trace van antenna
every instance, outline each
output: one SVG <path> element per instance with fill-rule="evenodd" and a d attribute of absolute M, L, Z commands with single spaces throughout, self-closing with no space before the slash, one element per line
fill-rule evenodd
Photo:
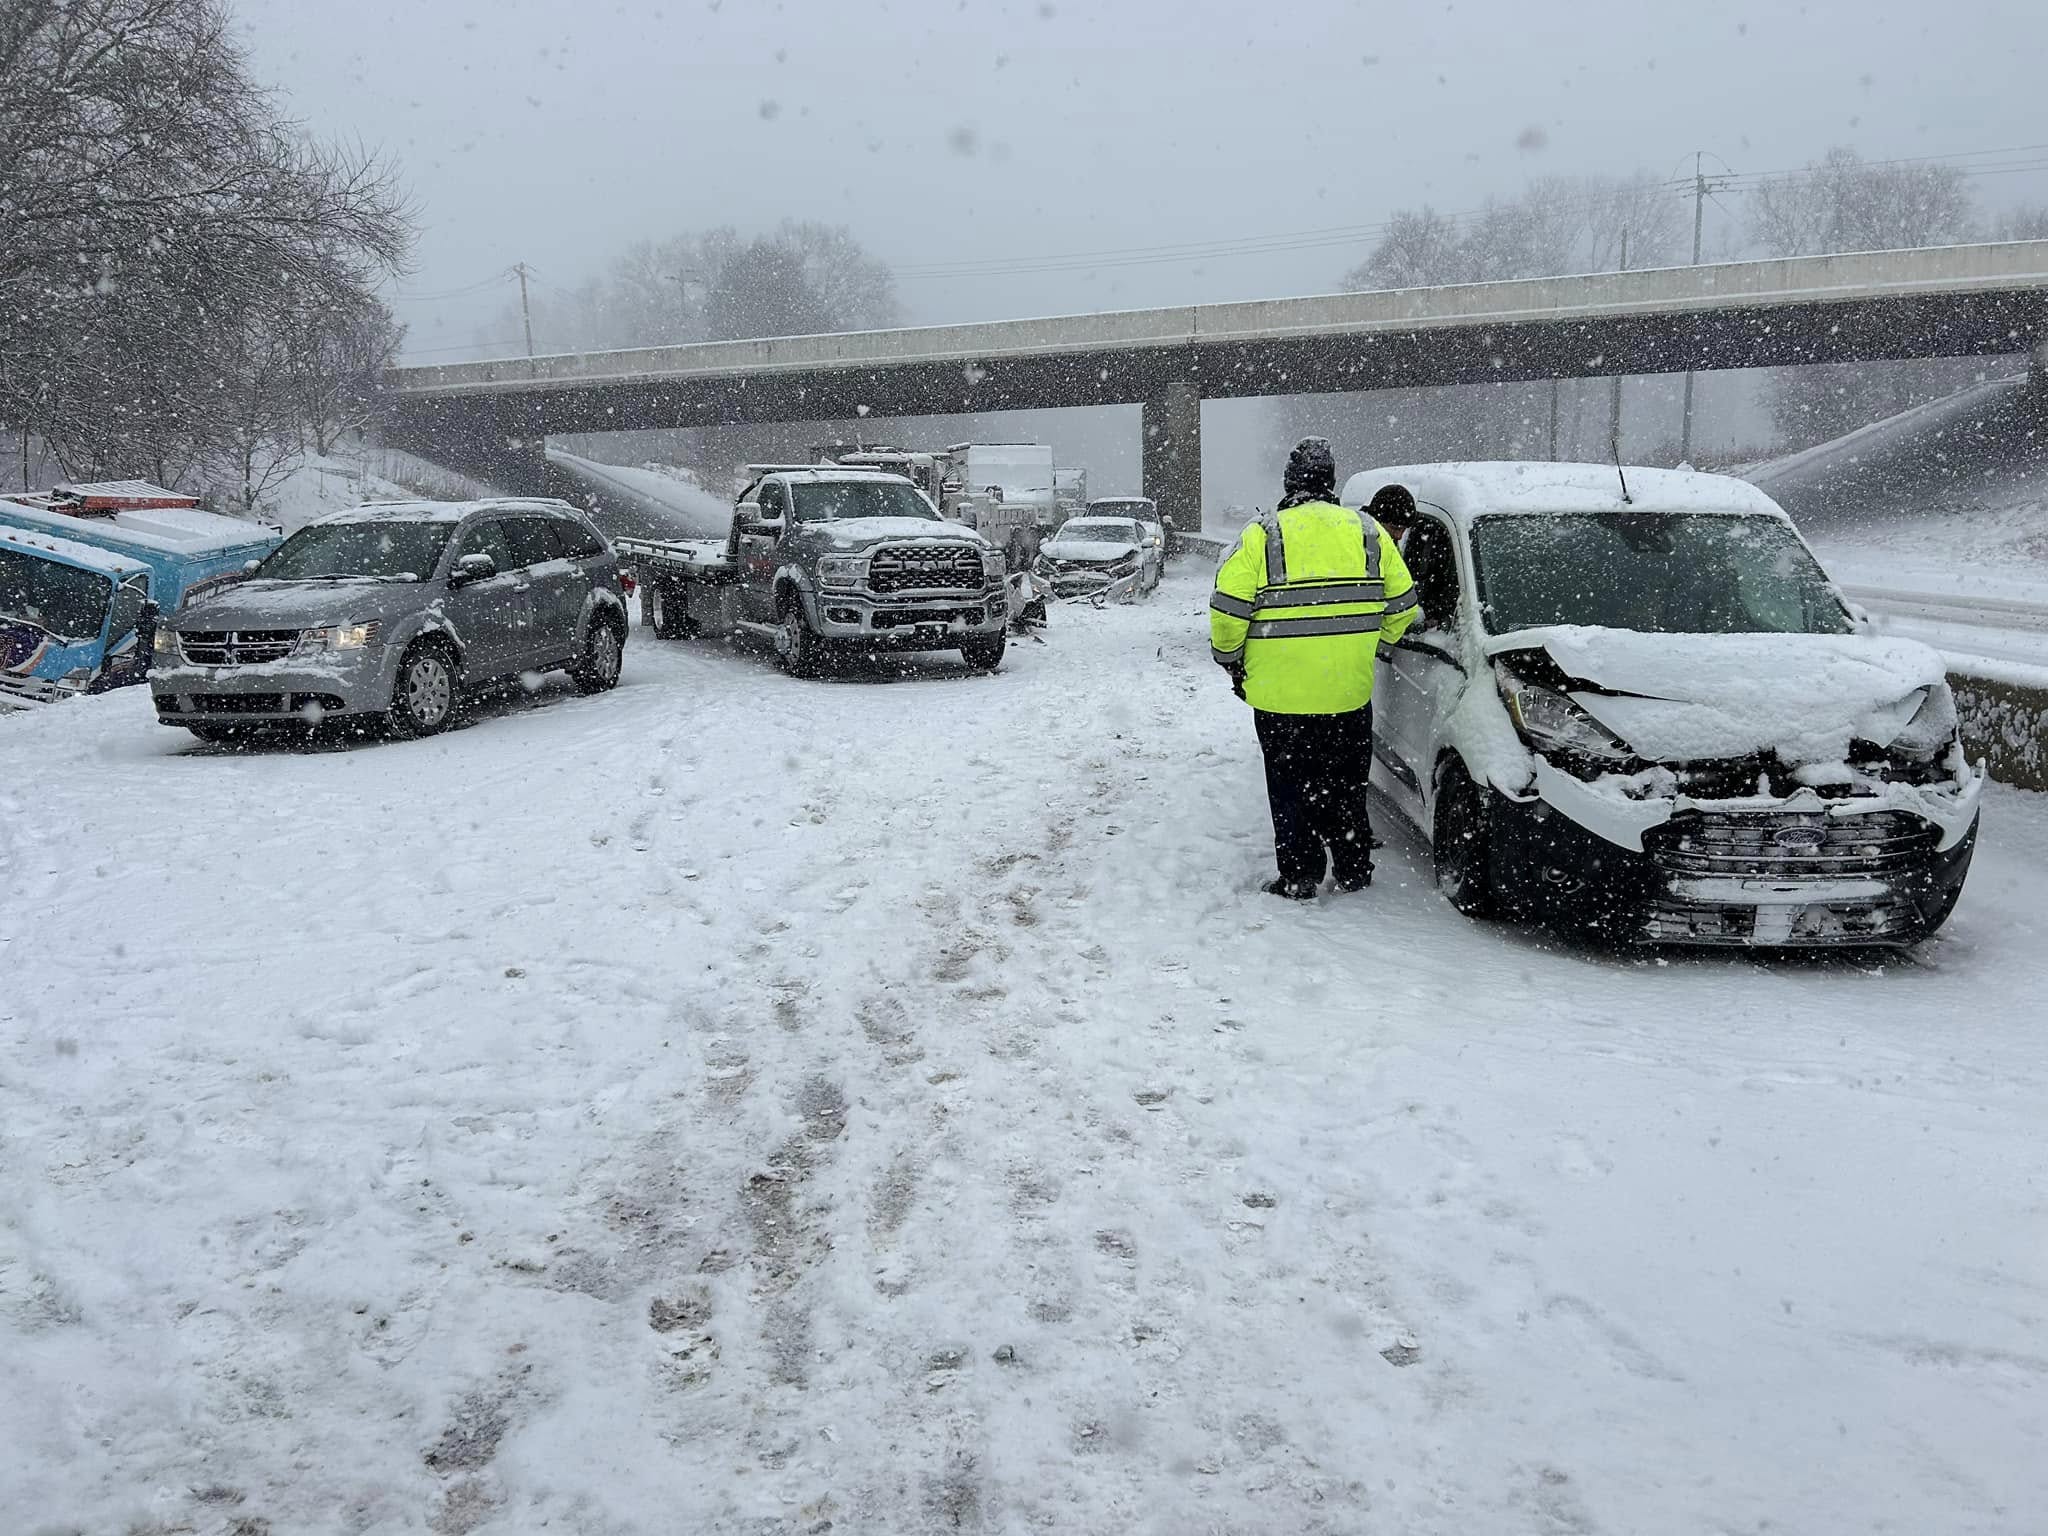
<path fill-rule="evenodd" d="M 1611 439 L 1611 451 L 1618 478 L 1620 482 L 1622 500 L 1625 505 L 1632 505 L 1632 499 L 1627 485 L 1625 471 L 1622 465 L 1618 430 Z"/>

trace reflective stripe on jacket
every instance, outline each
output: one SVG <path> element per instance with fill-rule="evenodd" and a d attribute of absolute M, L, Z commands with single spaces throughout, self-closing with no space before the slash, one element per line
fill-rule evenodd
<path fill-rule="evenodd" d="M 1376 653 L 1381 640 L 1396 641 L 1419 613 L 1413 580 L 1392 538 L 1367 513 L 1324 502 L 1308 502 L 1268 513 L 1248 527 L 1218 571 L 1210 606 L 1212 653 L 1219 665 L 1244 668 L 1244 696 L 1255 709 L 1288 714 L 1335 714 L 1360 709 L 1371 700 Z"/>

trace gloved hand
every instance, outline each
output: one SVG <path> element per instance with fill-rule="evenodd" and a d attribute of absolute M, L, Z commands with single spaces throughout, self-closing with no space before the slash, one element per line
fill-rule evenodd
<path fill-rule="evenodd" d="M 1228 670 L 1233 692 L 1240 700 L 1245 700 L 1245 680 L 1246 674 L 1243 665 L 1230 667 Z"/>

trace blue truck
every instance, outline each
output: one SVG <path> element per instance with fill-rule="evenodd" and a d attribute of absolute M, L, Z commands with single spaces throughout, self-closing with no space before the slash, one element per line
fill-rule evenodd
<path fill-rule="evenodd" d="M 277 528 L 200 511 L 188 498 L 135 482 L 99 486 L 65 486 L 47 495 L 0 501 L 0 707 L 30 704 L 142 682 L 147 675 L 155 615 L 172 613 L 197 594 L 235 579 L 282 540 Z"/>

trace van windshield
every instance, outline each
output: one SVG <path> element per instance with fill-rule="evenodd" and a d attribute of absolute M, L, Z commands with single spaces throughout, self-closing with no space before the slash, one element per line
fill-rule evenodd
<path fill-rule="evenodd" d="M 254 574 L 259 579 L 290 581 L 342 580 L 423 581 L 433 574 L 456 523 L 436 521 L 367 520 L 310 524 L 293 535 L 266 559 Z"/>
<path fill-rule="evenodd" d="M 1756 515 L 1645 512 L 1486 516 L 1474 522 L 1472 540 L 1483 621 L 1492 634 L 1555 625 L 1583 625 L 1655 633 L 1850 633 L 1852 623 L 1824 573 L 1791 526 L 1778 518 Z"/>
<path fill-rule="evenodd" d="M 908 483 L 885 480 L 829 480 L 793 485 L 795 519 L 800 522 L 891 517 L 936 520 L 937 515 L 928 502 Z"/>
<path fill-rule="evenodd" d="M 67 641 L 97 638 L 104 623 L 112 587 L 109 578 L 97 572 L 42 559 L 21 550 L 0 546 L 0 617 L 21 620 Z"/>

